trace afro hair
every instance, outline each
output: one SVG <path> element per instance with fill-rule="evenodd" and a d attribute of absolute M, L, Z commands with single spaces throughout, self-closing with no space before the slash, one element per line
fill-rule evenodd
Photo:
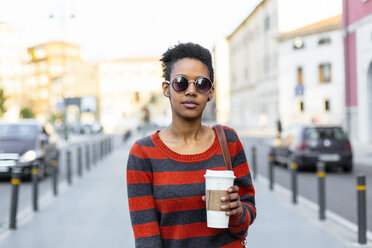
<path fill-rule="evenodd" d="M 178 61 L 185 58 L 189 58 L 198 60 L 204 64 L 205 64 L 209 71 L 209 75 L 212 82 L 214 81 L 214 70 L 213 70 L 211 54 L 209 50 L 199 45 L 194 43 L 189 42 L 187 43 L 180 43 L 174 46 L 169 48 L 162 56 L 160 60 L 162 63 L 163 76 L 166 80 L 170 81 L 170 76 L 173 69 L 174 64 Z"/>

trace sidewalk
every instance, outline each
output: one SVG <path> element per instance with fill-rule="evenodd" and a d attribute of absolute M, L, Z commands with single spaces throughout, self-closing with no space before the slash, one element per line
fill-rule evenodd
<path fill-rule="evenodd" d="M 129 146 L 120 146 L 81 179 L 74 178 L 74 183 L 37 213 L 25 220 L 19 220 L 18 230 L 0 233 L 0 248 L 63 248 L 108 247 L 117 248 L 122 247 L 129 248 L 134 247 L 133 235 L 131 227 L 126 197 L 125 168 Z M 254 248 L 296 248 L 305 248 L 310 247 L 323 248 L 338 248 L 351 247 L 356 238 L 356 234 L 347 234 L 338 232 L 337 226 L 333 231 L 337 234 L 325 230 L 328 226 L 318 222 L 315 215 L 307 214 L 298 206 L 294 207 L 278 192 L 273 193 L 266 190 L 266 185 L 258 179 L 255 183 L 257 193 L 256 198 L 258 215 L 254 224 L 249 229 L 248 246 Z M 341 234 L 344 240 L 338 238 Z"/>

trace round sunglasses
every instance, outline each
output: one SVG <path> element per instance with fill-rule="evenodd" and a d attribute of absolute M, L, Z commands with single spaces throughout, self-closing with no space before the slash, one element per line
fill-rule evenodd
<path fill-rule="evenodd" d="M 200 77 L 195 80 L 189 80 L 185 77 L 179 75 L 174 78 L 171 83 L 169 81 L 165 81 L 166 83 L 171 84 L 173 89 L 178 93 L 182 93 L 186 91 L 189 87 L 189 83 L 195 83 L 196 90 L 201 94 L 205 94 L 209 93 L 213 86 L 213 84 L 208 78 L 204 77 Z"/>

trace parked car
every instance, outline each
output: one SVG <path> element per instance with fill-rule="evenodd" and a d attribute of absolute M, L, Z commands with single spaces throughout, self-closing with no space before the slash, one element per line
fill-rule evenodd
<path fill-rule="evenodd" d="M 350 142 L 342 127 L 338 126 L 326 126 L 304 125 L 294 125 L 283 131 L 281 137 L 277 139 L 272 149 L 275 163 L 283 164 L 287 166 L 290 161 L 297 163 L 299 169 L 311 168 L 315 168 L 318 160 L 324 161 L 327 168 L 341 168 L 346 172 L 351 172 L 353 167 L 352 162 L 352 151 Z"/>
<path fill-rule="evenodd" d="M 11 176 L 12 169 L 16 166 L 22 168 L 22 177 L 31 178 L 31 170 L 32 166 L 37 165 L 39 169 L 39 173 L 40 177 L 44 177 L 48 174 L 49 168 L 51 164 L 51 160 L 57 156 L 57 148 L 56 144 L 57 140 L 57 136 L 54 131 L 51 125 L 45 123 L 44 125 L 37 121 L 32 119 L 28 119 L 12 123 L 0 122 L 0 175 L 7 176 Z"/>

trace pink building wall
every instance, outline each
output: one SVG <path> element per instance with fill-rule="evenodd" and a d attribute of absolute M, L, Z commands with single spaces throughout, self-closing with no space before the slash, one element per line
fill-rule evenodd
<path fill-rule="evenodd" d="M 346 106 L 357 106 L 357 70 L 356 65 L 357 60 L 356 55 L 356 42 L 355 31 L 351 32 L 347 34 L 348 35 L 344 38 L 345 70 L 345 100 Z M 367 16 L 372 14 L 372 0 L 368 0 L 364 2 L 361 0 L 343 0 L 342 28 L 346 29 L 350 25 Z"/>
<path fill-rule="evenodd" d="M 345 9 L 347 8 L 348 15 L 344 17 L 348 17 L 348 25 L 349 25 L 371 14 L 372 14 L 372 0 L 367 0 L 366 2 L 362 2 L 362 0 L 344 0 L 343 8 L 344 7 L 343 15 L 346 15 Z M 346 23 L 345 22 L 345 18 L 343 22 L 343 26 L 344 28 Z M 347 5 L 347 6 L 344 5 L 348 4 Z"/>
<path fill-rule="evenodd" d="M 355 33 L 352 33 L 347 36 L 344 40 L 345 67 L 346 68 L 345 73 L 345 83 L 346 81 L 345 90 L 345 102 L 346 106 L 357 106 L 357 82 L 356 77 L 357 79 L 356 72 L 357 74 L 356 65 L 356 37 Z"/>

